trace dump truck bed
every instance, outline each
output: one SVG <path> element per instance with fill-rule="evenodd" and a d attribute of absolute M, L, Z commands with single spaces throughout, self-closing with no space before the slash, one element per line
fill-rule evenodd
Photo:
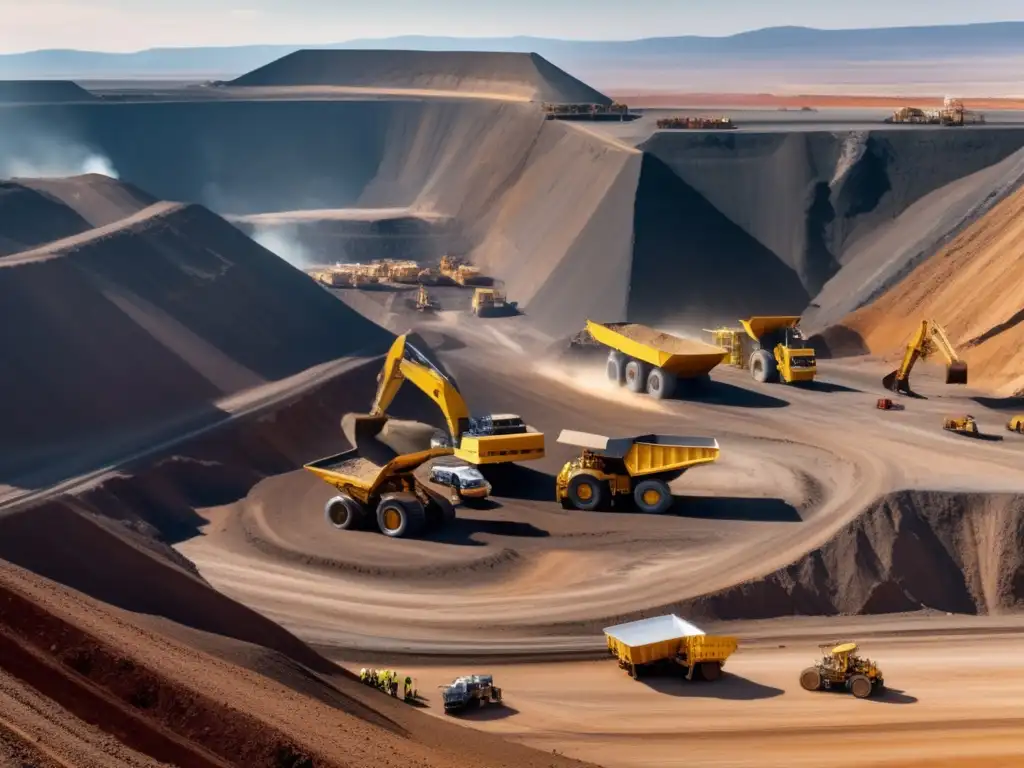
<path fill-rule="evenodd" d="M 303 467 L 339 490 L 351 491 L 356 488 L 361 496 L 370 496 L 385 479 L 397 473 L 411 471 L 433 458 L 452 454 L 452 450 L 447 448 L 436 448 L 417 452 L 399 455 L 383 465 L 370 460 L 361 455 L 358 449 L 353 449 L 308 463 Z"/>
<path fill-rule="evenodd" d="M 800 316 L 758 316 L 745 319 L 741 319 L 740 322 L 743 328 L 750 337 L 756 341 L 760 339 L 766 334 L 782 328 L 794 328 L 798 327 Z"/>
<path fill-rule="evenodd" d="M 358 450 L 352 449 L 331 456 L 319 459 L 306 465 L 305 468 L 333 485 L 339 482 L 368 489 L 374 485 L 376 480 L 384 470 L 385 466 L 378 464 L 359 455 Z"/>
<path fill-rule="evenodd" d="M 698 627 L 675 615 L 665 615 L 614 626 L 604 629 L 609 650 L 624 663 L 635 665 L 649 664 L 682 656 L 688 665 L 714 661 L 722 663 L 737 649 L 736 637 L 708 635 Z"/>
<path fill-rule="evenodd" d="M 635 437 L 615 438 L 563 429 L 558 439 L 559 443 L 581 447 L 603 456 L 622 460 L 632 477 L 680 471 L 696 465 L 714 462 L 719 458 L 720 450 L 717 440 L 713 438 L 647 434 Z"/>
<path fill-rule="evenodd" d="M 665 333 L 641 324 L 629 323 L 599 323 L 588 320 L 585 328 L 598 343 L 621 352 L 626 355 L 673 373 L 682 378 L 696 378 L 707 374 L 727 356 L 726 350 L 699 341 L 689 340 Z"/>

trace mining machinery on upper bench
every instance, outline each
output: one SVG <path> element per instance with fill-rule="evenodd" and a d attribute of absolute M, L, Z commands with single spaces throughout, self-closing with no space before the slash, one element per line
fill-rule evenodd
<path fill-rule="evenodd" d="M 544 434 L 526 425 L 520 416 L 513 414 L 492 414 L 476 417 L 471 416 L 467 405 L 454 382 L 435 366 L 407 340 L 407 334 L 396 337 L 378 377 L 378 389 L 370 413 L 371 417 L 383 417 L 405 380 L 409 380 L 440 407 L 448 428 L 448 434 L 440 433 L 434 439 L 435 447 L 452 447 L 455 456 L 473 465 L 491 465 L 544 458 L 545 452 Z"/>
<path fill-rule="evenodd" d="M 937 351 L 947 360 L 945 384 L 967 384 L 968 376 L 967 364 L 958 356 L 944 329 L 935 320 L 922 320 L 918 329 L 909 342 L 900 366 L 883 378 L 883 385 L 886 389 L 903 394 L 911 394 L 910 383 L 910 374 L 918 359 L 927 359 Z"/>
<path fill-rule="evenodd" d="M 816 357 L 798 326 L 799 316 L 762 316 L 740 320 L 742 328 L 727 328 L 705 329 L 712 337 L 714 344 L 727 351 L 726 363 L 735 367 L 750 370 L 753 378 L 759 382 L 776 382 L 780 379 L 786 383 L 807 382 L 814 380 L 816 373 Z"/>

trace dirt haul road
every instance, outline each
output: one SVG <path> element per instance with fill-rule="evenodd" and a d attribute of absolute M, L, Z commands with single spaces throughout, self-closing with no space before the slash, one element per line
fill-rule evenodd
<path fill-rule="evenodd" d="M 719 368 L 709 391 L 696 400 L 659 403 L 605 387 L 600 363 L 591 372 L 570 374 L 560 365 L 535 363 L 540 343 L 518 319 L 474 323 L 467 318 L 444 313 L 420 327 L 457 379 L 469 403 L 480 409 L 517 412 L 548 435 L 548 458 L 515 472 L 491 510 L 460 510 L 457 523 L 429 541 L 391 541 L 373 533 L 331 533 L 321 510 L 332 489 L 302 471 L 265 480 L 241 503 L 209 511 L 208 534 L 178 547 L 216 587 L 262 612 L 318 646 L 391 652 L 515 655 L 588 652 L 601 647 L 600 629 L 613 619 L 656 610 L 772 572 L 821 545 L 885 493 L 906 489 L 1024 492 L 1024 442 L 1004 432 L 1005 417 L 923 372 L 915 374 L 915 386 L 931 399 L 909 401 L 906 412 L 876 411 L 883 366 L 823 366 L 823 380 L 808 389 L 755 385 L 746 372 Z M 685 475 L 677 484 L 680 514 L 657 518 L 632 514 L 565 512 L 551 501 L 552 475 L 574 451 L 554 442 L 562 427 L 622 436 L 650 432 L 717 436 L 723 451 L 718 464 Z M 941 430 L 943 416 L 972 412 L 985 432 L 1007 435 L 1004 441 L 970 440 Z"/>
<path fill-rule="evenodd" d="M 881 665 L 890 689 L 881 699 L 858 700 L 845 693 L 808 693 L 799 688 L 798 673 L 819 655 L 817 644 L 835 636 L 835 624 L 820 621 L 806 622 L 799 634 L 771 644 L 754 642 L 731 657 L 725 677 L 714 683 L 688 682 L 681 678 L 650 678 L 633 681 L 612 661 L 525 664 L 519 665 L 477 664 L 502 687 L 505 706 L 466 713 L 459 719 L 471 727 L 612 768 L 659 768 L 663 766 L 897 766 L 1016 766 L 1024 764 L 1024 668 L 1023 637 L 969 630 L 959 634 L 864 639 L 862 651 Z M 433 701 L 428 712 L 443 718 L 435 687 L 476 669 L 471 667 L 398 667 L 403 674 L 415 675 L 418 689 Z M 876 631 L 899 620 L 866 623 Z M 969 643 L 970 654 L 959 653 L 963 642 Z"/>

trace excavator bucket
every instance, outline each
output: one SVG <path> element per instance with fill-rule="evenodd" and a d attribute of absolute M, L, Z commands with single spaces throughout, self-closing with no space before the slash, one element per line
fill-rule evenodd
<path fill-rule="evenodd" d="M 346 413 L 341 420 L 342 431 L 346 439 L 355 448 L 359 449 L 367 445 L 369 441 L 374 440 L 378 436 L 389 419 L 388 415 L 378 415 Z"/>
<path fill-rule="evenodd" d="M 886 390 L 906 394 L 910 394 L 909 379 L 899 380 L 899 370 L 894 370 L 883 378 L 882 383 Z"/>
<path fill-rule="evenodd" d="M 961 384 L 966 385 L 968 380 L 968 368 L 965 362 L 958 361 L 947 366 L 946 377 L 946 384 Z"/>

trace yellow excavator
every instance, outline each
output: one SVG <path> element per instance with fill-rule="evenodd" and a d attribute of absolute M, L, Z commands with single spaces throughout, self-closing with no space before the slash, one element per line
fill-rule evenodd
<path fill-rule="evenodd" d="M 910 374 L 918 359 L 927 359 L 938 350 L 946 360 L 947 364 L 945 383 L 950 384 L 967 384 L 968 369 L 966 363 L 957 354 L 944 329 L 935 320 L 923 320 L 908 344 L 900 367 L 883 377 L 883 386 L 888 390 L 911 395 L 910 382 Z"/>
<path fill-rule="evenodd" d="M 492 414 L 476 417 L 471 416 L 468 407 L 455 384 L 408 341 L 404 334 L 397 337 L 390 350 L 378 378 L 378 389 L 369 415 L 371 419 L 386 418 L 386 412 L 405 380 L 409 380 L 439 406 L 445 419 L 449 435 L 439 434 L 432 441 L 432 448 L 451 447 L 456 457 L 474 465 L 490 465 L 539 459 L 545 456 L 544 434 L 527 426 L 520 416 L 512 414 Z"/>

